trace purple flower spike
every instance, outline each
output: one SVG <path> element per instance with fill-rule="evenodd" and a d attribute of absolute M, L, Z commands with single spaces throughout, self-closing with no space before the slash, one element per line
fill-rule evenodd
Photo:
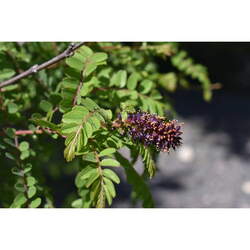
<path fill-rule="evenodd" d="M 154 146 L 158 151 L 169 152 L 171 147 L 175 150 L 181 143 L 182 138 L 180 137 L 183 132 L 181 130 L 181 125 L 175 120 L 170 121 L 166 121 L 165 118 L 152 114 L 145 112 L 138 112 L 134 113 L 128 113 L 128 118 L 123 122 L 119 116 L 118 117 L 114 124 L 120 123 L 119 127 L 125 128 L 134 141 L 138 141 L 142 143 L 146 146 Z"/>

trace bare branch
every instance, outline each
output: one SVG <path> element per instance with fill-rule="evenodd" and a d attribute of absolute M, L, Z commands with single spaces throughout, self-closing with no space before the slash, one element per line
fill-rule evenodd
<path fill-rule="evenodd" d="M 17 136 L 24 135 L 42 134 L 46 133 L 51 134 L 57 134 L 62 137 L 65 138 L 67 137 L 63 135 L 56 131 L 54 131 L 50 129 L 37 129 L 35 130 L 19 130 L 15 131 L 15 137 L 16 135 L 15 139 L 16 141 Z M 6 134 L 7 133 L 3 130 L 1 131 L 0 132 L 0 136 L 5 136 Z"/>
<path fill-rule="evenodd" d="M 15 135 L 22 135 L 37 134 L 43 134 L 44 132 L 44 130 L 38 129 L 34 131 L 32 130 L 17 130 L 15 133 Z M 50 132 L 49 130 L 48 132 Z"/>
<path fill-rule="evenodd" d="M 34 65 L 29 69 L 15 76 L 14 77 L 0 83 L 0 89 L 4 87 L 12 84 L 28 76 L 38 72 L 39 71 L 49 67 L 50 66 L 72 55 L 74 51 L 80 47 L 85 43 L 83 42 L 81 42 L 77 44 L 71 44 L 65 51 L 51 59 L 39 65 Z"/>

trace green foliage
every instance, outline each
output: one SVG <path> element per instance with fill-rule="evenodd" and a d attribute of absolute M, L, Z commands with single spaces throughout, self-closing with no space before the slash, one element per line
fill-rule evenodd
<path fill-rule="evenodd" d="M 144 181 L 143 177 L 138 174 L 135 170 L 132 164 L 124 157 L 121 154 L 117 153 L 116 152 L 116 156 L 119 161 L 120 161 L 124 168 L 127 176 L 127 181 L 132 185 L 136 198 L 142 200 L 143 204 L 143 207 L 154 207 L 154 204 L 153 199 L 147 184 Z"/>
<path fill-rule="evenodd" d="M 60 178 L 66 179 L 70 176 L 75 176 L 75 191 L 66 193 L 63 206 L 76 208 L 101 207 L 111 206 L 117 195 L 116 187 L 121 182 L 116 169 L 121 168 L 125 170 L 127 181 L 133 188 L 132 197 L 142 202 L 143 207 L 153 207 L 154 203 L 147 181 L 155 175 L 156 169 L 155 159 L 156 153 L 152 149 L 140 144 L 136 144 L 128 137 L 124 135 L 122 129 L 118 127 L 114 130 L 114 123 L 119 113 L 125 121 L 128 112 L 139 110 L 164 116 L 166 111 L 174 114 L 174 109 L 167 94 L 182 88 L 187 89 L 193 88 L 202 89 L 205 100 L 211 100 L 211 85 L 206 68 L 196 63 L 175 43 L 145 43 L 87 43 L 76 50 L 71 56 L 50 68 L 31 75 L 13 84 L 0 88 L 0 163 L 0 207 L 7 207 L 18 208 L 54 207 L 53 191 L 48 180 L 56 181 Z M 54 57 L 68 47 L 69 43 L 0 43 L 0 81 L 5 80 L 28 69 L 34 65 L 42 63 Z M 157 62 L 159 58 L 164 61 L 169 61 L 173 66 L 170 72 L 159 70 Z M 141 156 L 145 168 L 145 172 L 141 175 L 132 167 L 139 156 Z M 122 155 L 120 150 L 126 147 L 131 151 L 131 159 L 127 159 Z"/>
<path fill-rule="evenodd" d="M 195 64 L 192 59 L 193 58 L 188 57 L 187 52 L 182 50 L 179 50 L 171 59 L 172 64 L 176 67 L 184 74 L 191 77 L 192 78 L 198 80 L 202 85 L 203 89 L 203 93 L 204 99 L 208 101 L 210 100 L 212 96 L 210 79 L 209 79 L 207 70 L 204 66 L 199 64 Z"/>
<path fill-rule="evenodd" d="M 33 151 L 29 148 L 29 144 L 26 140 L 19 143 L 17 137 L 9 132 L 8 134 L 9 138 L 4 138 L 9 140 L 4 141 L 9 142 L 12 147 L 10 150 L 12 152 L 6 152 L 7 157 L 15 162 L 16 166 L 11 168 L 11 174 L 15 175 L 16 182 L 14 185 L 15 192 L 14 190 L 15 197 L 10 207 L 14 208 L 27 207 L 33 207 L 35 200 L 39 199 L 40 201 L 39 206 L 41 202 L 41 198 L 35 196 L 39 195 L 37 191 L 41 189 L 38 184 L 37 180 L 32 175 L 32 164 L 28 163 L 25 163 L 25 159 L 28 159 L 32 154 L 34 155 Z M 10 142 L 13 140 L 13 143 Z"/>
<path fill-rule="evenodd" d="M 142 145 L 138 145 L 139 150 L 139 154 L 142 156 L 142 160 L 144 164 L 147 175 L 151 178 L 155 175 L 156 170 L 156 166 L 154 161 L 153 159 L 153 155 L 150 148 L 146 147 L 145 147 Z"/>

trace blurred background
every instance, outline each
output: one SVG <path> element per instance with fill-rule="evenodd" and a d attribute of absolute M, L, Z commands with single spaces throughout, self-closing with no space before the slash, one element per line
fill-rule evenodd
<path fill-rule="evenodd" d="M 178 115 L 177 119 L 184 124 L 183 146 L 175 152 L 168 153 L 161 153 L 158 159 L 158 172 L 150 183 L 156 207 L 165 208 L 219 208 L 250 207 L 250 90 L 250 43 L 213 43 L 182 43 L 182 47 L 186 49 L 191 57 L 196 61 L 207 66 L 211 80 L 222 84 L 222 88 L 214 91 L 213 99 L 210 103 L 204 101 L 200 93 L 192 91 L 178 91 L 171 95 Z M 124 183 L 117 186 L 121 199 L 114 202 L 114 207 L 131 207 L 129 194 L 130 187 Z M 136 167 L 138 171 L 142 171 L 142 164 L 137 162 Z"/>

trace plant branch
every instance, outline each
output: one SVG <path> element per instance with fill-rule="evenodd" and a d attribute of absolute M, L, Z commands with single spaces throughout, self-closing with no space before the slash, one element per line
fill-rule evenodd
<path fill-rule="evenodd" d="M 56 131 L 54 131 L 50 129 L 38 129 L 36 130 L 17 130 L 15 133 L 15 135 L 23 135 L 38 134 L 48 133 L 51 134 L 57 134 L 65 138 L 66 137 L 62 135 Z"/>
<path fill-rule="evenodd" d="M 37 129 L 37 130 L 32 131 L 34 130 L 18 130 L 14 133 L 17 135 L 21 135 L 36 134 L 43 134 L 44 132 L 45 131 L 41 129 Z M 46 131 L 49 132 L 50 134 L 50 131 Z"/>
<path fill-rule="evenodd" d="M 64 51 L 60 54 L 49 60 L 39 65 L 34 65 L 29 69 L 15 76 L 14 77 L 0 83 L 0 89 L 4 87 L 12 84 L 26 77 L 44 69 L 72 55 L 74 51 L 80 47 L 85 43 L 83 42 L 82 42 L 75 44 L 73 43 Z"/>
<path fill-rule="evenodd" d="M 57 134 L 64 138 L 66 138 L 66 136 L 62 135 L 56 131 L 54 131 L 50 129 L 38 129 L 34 130 L 19 130 L 15 131 L 15 135 L 17 136 L 22 135 L 26 135 L 41 134 L 45 133 L 52 134 Z M 0 136 L 3 136 L 7 134 L 3 131 L 0 131 Z"/>

